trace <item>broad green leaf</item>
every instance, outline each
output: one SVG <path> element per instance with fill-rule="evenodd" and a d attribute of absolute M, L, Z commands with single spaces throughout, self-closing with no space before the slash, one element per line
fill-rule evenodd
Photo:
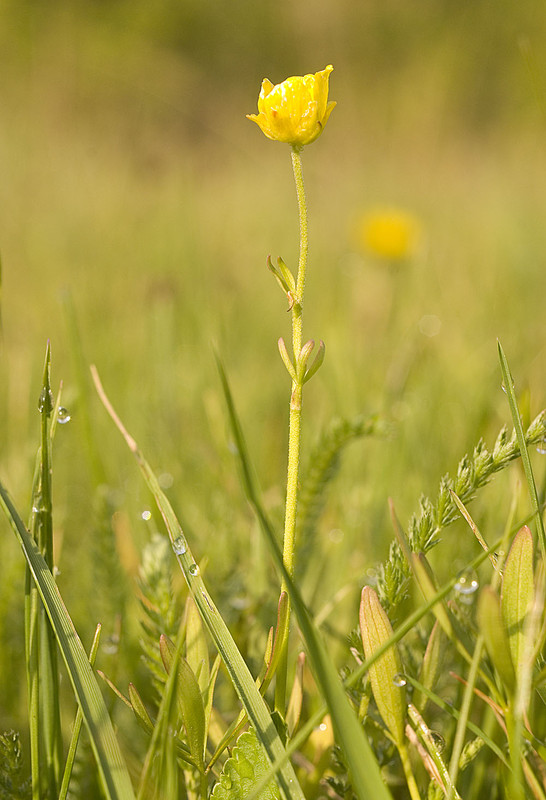
<path fill-rule="evenodd" d="M 369 668 L 369 677 L 373 694 L 378 710 L 394 741 L 398 746 L 404 741 L 405 713 L 404 693 L 405 679 L 400 687 L 402 673 L 401 663 L 396 646 L 392 646 Z M 389 641 L 393 634 L 393 630 L 389 620 L 379 601 L 376 592 L 369 586 L 365 586 L 362 592 L 360 610 L 360 628 L 365 656 L 368 660 L 383 644 Z"/>
<path fill-rule="evenodd" d="M 521 666 L 526 644 L 525 639 L 525 626 L 526 618 L 534 597 L 533 550 L 533 541 L 531 532 L 528 527 L 524 525 L 515 536 L 504 566 L 501 593 L 501 602 L 502 616 L 507 634 L 514 668 L 518 673 Z"/>
<path fill-rule="evenodd" d="M 240 735 L 230 757 L 224 765 L 221 776 L 215 786 L 211 797 L 215 800 L 245 800 L 253 786 L 266 775 L 269 768 L 269 764 L 253 729 L 248 730 Z M 280 796 L 278 788 L 273 781 L 271 782 L 256 795 L 257 800 L 279 800 Z"/>
<path fill-rule="evenodd" d="M 501 679 L 509 692 L 512 693 L 515 687 L 515 676 L 508 638 L 501 613 L 500 600 L 496 593 L 489 585 L 482 589 L 478 602 L 477 615 L 478 625 L 483 636 L 488 653 Z"/>

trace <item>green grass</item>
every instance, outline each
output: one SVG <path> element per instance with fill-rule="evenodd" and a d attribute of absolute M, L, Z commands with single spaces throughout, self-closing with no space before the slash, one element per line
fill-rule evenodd
<path fill-rule="evenodd" d="M 77 709 L 69 675 L 93 675 L 82 661 L 100 621 L 102 630 L 96 665 L 127 699 L 138 695 L 156 727 L 155 735 L 107 685 L 93 677 L 91 717 L 77 747 L 72 780 L 74 796 L 102 798 L 99 783 L 110 770 L 95 718 L 106 713 L 115 725 L 119 761 L 138 794 L 143 760 L 165 744 L 164 792 L 183 797 L 191 778 L 167 731 L 181 720 L 173 677 L 168 701 L 160 702 L 168 679 L 159 649 L 159 635 L 180 636 L 186 658 L 182 613 L 189 592 L 173 558 L 157 544 L 166 529 L 153 497 L 99 403 L 87 367 L 94 362 L 118 413 L 143 452 L 186 537 L 235 649 L 218 672 L 205 761 L 210 758 L 228 727 L 250 703 L 259 740 L 267 739 L 271 689 L 261 702 L 248 681 L 243 699 L 234 688 L 233 658 L 259 675 L 270 628 L 276 621 L 280 574 L 241 485 L 215 352 L 225 366 L 269 527 L 282 530 L 289 382 L 275 343 L 289 333 L 289 315 L 265 265 L 267 255 L 297 264 L 297 207 L 285 148 L 265 141 L 243 116 L 254 111 L 259 81 L 334 64 L 330 95 L 339 102 L 323 138 L 304 153 L 311 245 L 305 312 L 306 336 L 326 341 L 325 363 L 305 390 L 302 491 L 312 493 L 296 564 L 302 635 L 315 661 L 317 686 L 305 679 L 301 730 L 342 690 L 332 679 L 339 670 L 354 712 L 349 727 L 362 721 L 393 798 L 408 796 L 395 780 L 403 774 L 365 684 L 353 677 L 363 647 L 356 633 L 362 584 L 375 583 L 396 631 L 422 604 L 401 546 L 388 552 L 395 534 L 388 498 L 412 548 L 421 540 L 408 520 L 430 514 L 442 542 L 426 553 L 440 591 L 480 552 L 468 526 L 455 512 L 441 516 L 438 484 L 483 437 L 491 453 L 499 430 L 522 417 L 520 437 L 546 403 L 542 284 L 545 248 L 544 25 L 528 2 L 516 21 L 508 8 L 491 15 L 481 1 L 466 16 L 445 2 L 442 16 L 424 0 L 419 2 L 421 24 L 391 3 L 370 5 L 367 19 L 342 4 L 315 18 L 313 30 L 299 42 L 300 20 L 280 20 L 269 2 L 260 10 L 239 1 L 230 18 L 188 5 L 156 15 L 143 3 L 84 4 L 78 13 L 59 0 L 46 17 L 29 3 L 6 3 L 7 25 L 1 36 L 4 81 L 0 90 L 0 249 L 2 260 L 0 387 L 0 477 L 23 521 L 30 515 L 36 452 L 44 438 L 38 408 L 46 340 L 51 340 L 51 383 L 72 418 L 56 428 L 52 456 L 52 530 L 56 583 L 82 644 L 60 672 L 59 705 L 64 759 Z M 19 731 L 22 761 L 11 736 L 2 739 L 1 775 L 29 776 L 32 736 L 25 682 L 25 558 L 7 525 L 0 541 L 0 732 Z M 488 543 L 530 521 L 546 485 L 538 427 L 522 467 L 515 442 L 493 481 L 476 492 L 455 489 Z M 508 796 L 497 779 L 498 748 L 526 737 L 517 714 L 507 740 L 485 703 L 473 697 L 457 789 L 468 800 L 495 781 L 492 797 Z M 392 269 L 358 247 L 354 232 L 361 211 L 383 204 L 400 206 L 420 219 L 422 246 L 411 260 Z M 316 732 L 300 741 L 293 764 L 303 797 L 319 797 L 319 779 L 327 773 L 339 795 L 350 797 L 347 742 L 338 732 L 339 751 L 322 753 Z M 425 718 L 446 739 L 445 764 L 448 769 L 465 689 L 445 679 L 432 688 Z M 420 664 L 434 618 L 428 613 L 399 644 L 408 679 L 420 682 Z M 478 653 L 477 687 L 494 686 L 498 704 L 512 702 L 487 655 Z M 456 604 L 455 622 L 472 658 L 478 635 L 472 606 Z M 522 771 L 529 796 L 543 797 L 534 780 L 543 745 L 532 738 Z M 501 341 L 517 383 L 510 407 L 502 390 L 496 340 Z M 531 712 L 533 733 L 542 740 L 539 686 Z M 436 315 L 442 326 L 433 338 L 421 332 L 424 315 Z M 449 669 L 468 676 L 465 657 L 449 652 Z M 282 722 L 280 726 L 269 754 L 274 761 L 284 747 Z M 469 741 L 478 730 L 486 744 L 472 760 Z M 289 657 L 291 682 L 300 643 L 294 633 Z M 206 779 L 212 787 L 227 756 L 224 751 Z M 480 586 L 494 580 L 488 562 L 479 567 Z M 424 799 L 428 778 L 422 766 L 414 769 Z M 212 671 L 215 637 L 205 639 Z M 237 37 L 228 41 L 223 32 L 237 21 Z M 509 787 L 516 760 L 502 773 Z M 419 507 L 422 493 L 435 505 Z"/>

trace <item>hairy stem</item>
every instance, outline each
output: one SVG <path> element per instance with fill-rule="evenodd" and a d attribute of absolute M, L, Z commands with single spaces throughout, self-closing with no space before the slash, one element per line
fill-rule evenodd
<path fill-rule="evenodd" d="M 290 405 L 287 480 L 283 548 L 283 560 L 289 575 L 293 577 L 300 457 L 302 397 L 303 389 L 303 377 L 296 367 L 297 377 L 292 381 Z M 295 363 L 297 367 L 303 341 L 303 323 L 302 316 L 308 249 L 307 207 L 305 193 L 300 149 L 292 147 L 292 162 L 298 202 L 300 239 L 300 249 L 295 296 L 291 311 L 292 315 L 292 345 Z M 284 715 L 286 703 L 287 645 L 288 636 L 286 635 L 277 673 L 275 703 L 277 710 Z M 288 633 L 289 621 L 289 610 L 285 627 Z M 281 591 L 286 591 L 286 585 L 283 579 Z"/>

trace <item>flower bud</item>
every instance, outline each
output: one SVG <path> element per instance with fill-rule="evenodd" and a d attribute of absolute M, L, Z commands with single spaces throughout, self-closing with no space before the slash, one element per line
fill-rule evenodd
<path fill-rule="evenodd" d="M 336 103 L 332 101 L 328 102 L 329 76 L 333 69 L 330 64 L 322 71 L 312 74 L 290 77 L 280 84 L 274 85 L 267 79 L 263 80 L 258 102 L 258 115 L 251 114 L 246 117 L 257 123 L 265 135 L 270 139 L 290 144 L 298 149 L 316 140 L 321 133 Z"/>

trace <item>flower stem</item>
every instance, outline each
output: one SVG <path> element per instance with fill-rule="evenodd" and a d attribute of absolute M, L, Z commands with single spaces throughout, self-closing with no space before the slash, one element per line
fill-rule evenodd
<path fill-rule="evenodd" d="M 303 382 L 299 377 L 292 382 L 290 405 L 288 460 L 283 556 L 285 565 L 291 577 L 293 573 L 297 504 L 300 452 L 302 396 Z M 298 202 L 300 237 L 300 249 L 296 288 L 296 298 L 292 308 L 292 340 L 294 357 L 296 364 L 302 347 L 302 313 L 308 251 L 307 206 L 303 178 L 301 155 L 300 150 L 292 147 L 292 162 Z"/>
<path fill-rule="evenodd" d="M 283 561 L 288 572 L 292 577 L 294 569 L 294 559 L 300 454 L 303 377 L 296 369 L 297 377 L 292 381 L 290 405 L 287 479 L 284 536 L 283 543 Z M 308 250 L 307 206 L 303 178 L 301 155 L 301 148 L 292 147 L 292 162 L 298 202 L 300 238 L 300 250 L 294 303 L 292 305 L 292 344 L 294 359 L 296 366 L 302 347 L 303 334 L 302 313 Z M 285 637 L 282 654 L 277 672 L 275 702 L 277 710 L 284 715 L 286 700 L 287 654 L 289 620 L 289 608 L 288 610 Z M 281 590 L 286 591 L 286 586 L 283 579 Z"/>

